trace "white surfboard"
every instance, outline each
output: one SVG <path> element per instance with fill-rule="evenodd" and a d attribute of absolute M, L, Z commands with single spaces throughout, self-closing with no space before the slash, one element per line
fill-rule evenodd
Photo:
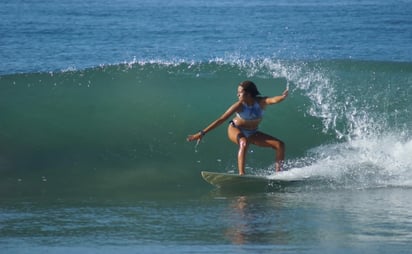
<path fill-rule="evenodd" d="M 202 171 L 201 174 L 204 180 L 216 187 L 221 188 L 254 188 L 259 189 L 271 187 L 276 186 L 281 187 L 285 187 L 302 180 L 303 179 L 292 179 L 267 177 L 263 176 L 247 175 L 243 175 L 224 173 L 212 172 L 206 171 Z"/>

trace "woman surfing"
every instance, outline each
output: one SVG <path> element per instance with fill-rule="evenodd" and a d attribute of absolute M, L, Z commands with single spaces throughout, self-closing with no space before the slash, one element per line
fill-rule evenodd
<path fill-rule="evenodd" d="M 187 136 L 187 141 L 201 140 L 205 134 L 219 126 L 226 121 L 233 115 L 235 115 L 233 119 L 229 122 L 228 131 L 228 136 L 231 141 L 239 146 L 238 155 L 238 165 L 239 175 L 245 175 L 245 162 L 247 150 L 250 143 L 262 147 L 268 147 L 276 150 L 275 157 L 275 171 L 277 172 L 282 170 L 285 154 L 285 146 L 284 142 L 270 135 L 264 133 L 258 130 L 258 126 L 262 120 L 264 111 L 268 105 L 276 104 L 284 100 L 288 95 L 288 90 L 286 89 L 280 96 L 268 97 L 261 96 L 255 84 L 251 81 L 243 81 L 238 85 L 237 93 L 238 101 L 228 108 L 224 114 L 214 121 L 204 129 L 195 134 Z"/>

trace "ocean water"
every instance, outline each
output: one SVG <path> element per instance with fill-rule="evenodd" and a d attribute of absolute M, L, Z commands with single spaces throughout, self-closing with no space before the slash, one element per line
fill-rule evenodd
<path fill-rule="evenodd" d="M 317 253 L 408 253 L 411 247 L 412 233 L 411 197 L 412 193 L 412 45 L 412 1 L 192 1 L 188 0 L 48 1 L 20 0 L 0 3 L 0 143 L 0 247 L 7 253 Z M 236 172 L 236 147 L 226 137 L 226 124 L 207 134 L 199 145 L 185 141 L 187 135 L 206 127 L 236 101 L 237 83 L 247 79 L 254 80 L 263 95 L 279 95 L 288 86 L 290 93 L 288 99 L 267 109 L 260 129 L 285 141 L 287 149 L 284 177 L 309 179 L 298 185 L 270 189 L 266 191 L 218 190 L 203 181 L 199 171 Z M 251 146 L 247 156 L 247 173 L 273 177 L 273 151 Z"/>

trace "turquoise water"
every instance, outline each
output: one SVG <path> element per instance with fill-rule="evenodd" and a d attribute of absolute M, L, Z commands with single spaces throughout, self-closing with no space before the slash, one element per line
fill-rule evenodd
<path fill-rule="evenodd" d="M 404 253 L 409 251 L 411 239 L 410 201 L 412 179 L 411 100 L 412 79 L 411 48 L 411 1 L 347 1 L 336 3 L 327 1 L 283 2 L 269 3 L 262 1 L 209 2 L 183 1 L 125 1 L 112 2 L 90 1 L 7 1 L 0 4 L 1 30 L 0 47 L 0 198 L 0 246 L 9 253 L 131 253 L 196 253 L 271 252 L 302 253 Z M 285 177 L 316 179 L 292 187 L 272 189 L 264 193 L 244 191 L 226 192 L 214 189 L 200 178 L 200 171 L 236 172 L 236 147 L 226 138 L 226 124 L 208 134 L 198 146 L 185 141 L 187 135 L 202 129 L 226 110 L 236 99 L 237 84 L 246 79 L 254 80 L 263 95 L 278 95 L 288 86 L 291 95 L 285 101 L 267 109 L 260 129 L 285 141 L 287 148 Z M 273 150 L 250 147 L 246 171 L 251 174 L 272 175 Z"/>
<path fill-rule="evenodd" d="M 135 197 L 130 199 L 124 197 L 116 200 L 110 198 L 96 199 L 85 199 L 81 202 L 63 198 L 51 201 L 50 199 L 10 201 L 1 201 L 2 236 L 0 241 L 4 251 L 8 253 L 76 253 L 80 252 L 97 253 L 159 253 L 163 252 L 180 253 L 221 253 L 246 252 L 271 253 L 275 252 L 296 253 L 317 253 L 321 252 L 342 253 L 408 253 L 411 239 L 409 189 L 382 188 L 378 189 L 340 191 L 305 191 L 259 194 L 249 194 L 242 196 L 206 191 L 202 195 L 140 199 Z"/>

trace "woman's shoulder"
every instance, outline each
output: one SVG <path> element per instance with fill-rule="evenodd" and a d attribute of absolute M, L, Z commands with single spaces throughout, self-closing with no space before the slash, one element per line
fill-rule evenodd
<path fill-rule="evenodd" d="M 241 101 L 237 101 L 231 105 L 230 108 L 231 109 L 233 109 L 237 112 L 241 110 L 243 106 L 243 103 Z"/>
<path fill-rule="evenodd" d="M 268 97 L 266 96 L 260 96 L 256 97 L 256 103 L 260 105 L 261 107 L 265 107 L 267 105 L 266 100 Z"/>
<path fill-rule="evenodd" d="M 257 96 L 256 99 L 257 102 L 259 103 L 263 101 L 269 97 L 266 96 Z"/>

